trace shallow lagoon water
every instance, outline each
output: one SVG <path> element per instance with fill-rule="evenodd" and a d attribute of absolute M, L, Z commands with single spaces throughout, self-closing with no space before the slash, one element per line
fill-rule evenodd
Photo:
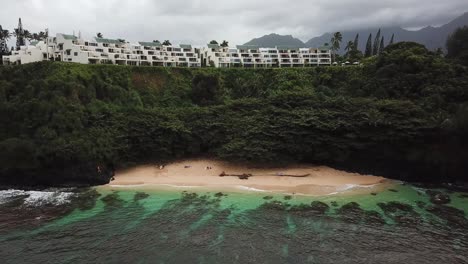
<path fill-rule="evenodd" d="M 433 205 L 425 189 L 405 184 L 396 184 L 390 188 L 380 189 L 375 194 L 373 189 L 361 193 L 345 192 L 341 194 L 318 197 L 277 194 L 262 192 L 224 192 L 220 193 L 194 188 L 164 188 L 160 189 L 136 188 L 98 188 L 86 190 L 67 190 L 42 192 L 0 191 L 0 250 L 3 263 L 279 263 L 468 263 L 468 194 L 441 189 L 436 190 L 451 197 L 451 203 L 444 205 Z"/>

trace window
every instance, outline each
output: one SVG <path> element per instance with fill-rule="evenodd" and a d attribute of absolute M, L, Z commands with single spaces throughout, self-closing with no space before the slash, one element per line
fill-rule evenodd
<path fill-rule="evenodd" d="M 74 56 L 78 56 L 78 52 L 74 52 Z"/>

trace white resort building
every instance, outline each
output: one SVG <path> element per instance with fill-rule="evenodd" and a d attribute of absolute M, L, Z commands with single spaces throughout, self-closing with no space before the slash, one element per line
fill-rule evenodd
<path fill-rule="evenodd" d="M 228 47 L 222 47 L 216 44 L 209 44 L 208 47 L 203 49 L 203 54 L 207 64 L 215 67 L 224 68 L 236 67 L 267 68 L 305 67 L 328 65 L 331 65 L 331 52 L 329 47 L 313 48 L 284 47 L 270 48 L 263 48 L 256 46 L 239 45 L 235 50 Z"/>
<path fill-rule="evenodd" d="M 270 68 L 303 67 L 331 65 L 331 52 L 329 47 L 313 48 L 280 47 L 274 48 L 261 48 L 257 46 L 240 45 L 235 48 L 223 47 L 216 44 L 210 44 L 202 49 L 194 48 L 190 45 L 169 46 L 154 42 L 140 42 L 133 44 L 120 40 L 99 38 L 89 41 L 73 35 L 57 34 L 56 37 L 49 37 L 46 41 L 33 42 L 17 51 L 13 51 L 11 55 L 3 57 L 3 65 L 10 65 L 25 64 L 34 62 L 50 60 L 86 64 L 108 64 L 142 66 L 183 67 L 193 67 L 210 66 L 222 68 L 240 67 L 251 68 Z"/>

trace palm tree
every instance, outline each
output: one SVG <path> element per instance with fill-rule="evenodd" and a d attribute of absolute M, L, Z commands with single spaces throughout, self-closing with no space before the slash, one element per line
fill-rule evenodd
<path fill-rule="evenodd" d="M 9 53 L 9 51 L 7 43 L 9 39 L 10 39 L 12 34 L 7 30 L 4 30 L 0 24 L 0 57 Z"/>
<path fill-rule="evenodd" d="M 219 46 L 226 48 L 224 47 L 229 47 L 229 42 L 225 40 L 221 43 L 221 45 Z"/>
<path fill-rule="evenodd" d="M 10 39 L 12 35 L 9 31 L 10 30 L 3 29 L 1 25 L 0 28 L 0 41 L 8 41 Z"/>
<path fill-rule="evenodd" d="M 345 48 L 345 51 L 348 53 L 352 50 L 354 49 L 354 42 L 352 41 L 348 41 L 348 42 Z"/>
<path fill-rule="evenodd" d="M 165 40 L 162 44 L 162 45 L 167 46 L 172 46 L 171 42 L 169 40 Z"/>
<path fill-rule="evenodd" d="M 340 49 L 340 45 L 342 41 L 342 34 L 339 32 L 335 32 L 332 37 L 331 42 L 333 53 L 334 61 L 336 58 L 336 52 Z"/>
<path fill-rule="evenodd" d="M 97 36 L 99 38 L 103 38 L 103 34 L 101 33 L 97 33 L 96 37 Z"/>
<path fill-rule="evenodd" d="M 210 41 L 209 45 L 210 44 L 218 45 L 218 42 L 215 40 L 211 40 L 213 41 Z"/>

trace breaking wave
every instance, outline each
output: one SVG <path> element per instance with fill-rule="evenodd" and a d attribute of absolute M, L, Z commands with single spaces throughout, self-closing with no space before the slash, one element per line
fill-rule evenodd
<path fill-rule="evenodd" d="M 55 191 L 34 191 L 12 190 L 6 190 L 4 191 L 0 191 L 0 204 L 4 204 L 12 201 L 18 199 L 23 199 L 23 205 L 29 207 L 37 207 L 47 205 L 53 205 L 55 206 L 67 204 L 71 202 L 71 198 L 77 194 L 71 192 Z"/>

